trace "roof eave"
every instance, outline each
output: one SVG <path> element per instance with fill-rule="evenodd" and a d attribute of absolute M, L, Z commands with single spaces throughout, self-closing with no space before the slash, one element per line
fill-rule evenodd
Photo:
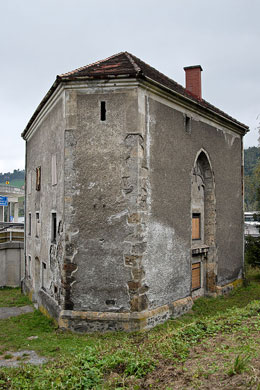
<path fill-rule="evenodd" d="M 21 132 L 21 136 L 25 141 L 26 139 L 26 135 L 34 121 L 44 106 L 51 97 L 61 82 L 64 83 L 76 81 L 93 80 L 98 79 L 96 80 L 105 79 L 109 80 L 115 78 L 115 79 L 128 78 L 135 78 L 137 77 L 136 73 L 125 73 L 127 74 L 113 75 L 105 75 L 107 76 L 102 75 L 98 76 L 99 75 L 91 76 L 56 76 L 56 78 L 54 82 L 51 87 L 43 98 L 40 103 L 37 107 L 22 133 Z"/>
<path fill-rule="evenodd" d="M 38 115 L 45 104 L 50 98 L 57 88 L 61 81 L 61 77 L 59 76 L 57 76 L 54 82 L 51 87 L 43 98 L 40 103 L 37 107 L 29 121 L 26 126 L 24 130 L 21 134 L 21 136 L 25 141 L 26 139 L 26 135 L 32 124 Z"/>
<path fill-rule="evenodd" d="M 198 108 L 202 112 L 209 113 L 213 118 L 213 116 L 219 118 L 222 122 L 229 123 L 233 126 L 240 130 L 239 132 L 243 135 L 250 131 L 249 127 L 246 125 L 237 121 L 233 121 L 232 119 L 222 115 L 219 113 L 207 107 L 202 106 L 199 102 L 195 100 L 177 92 L 150 78 L 146 76 L 142 75 L 141 75 L 137 77 L 144 80 L 145 80 L 172 95 L 176 96 L 181 101 L 186 102 L 191 106 Z"/>

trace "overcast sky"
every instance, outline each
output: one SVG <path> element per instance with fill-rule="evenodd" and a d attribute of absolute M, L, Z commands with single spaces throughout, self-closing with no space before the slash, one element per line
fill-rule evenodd
<path fill-rule="evenodd" d="M 130 0 L 97 0 L 0 0 L 0 71 L 1 76 L 0 99 L 1 137 L 0 172 L 24 168 L 24 141 L 19 137 L 37 106 L 54 81 L 57 74 L 63 73 L 122 51 L 129 51 L 184 86 L 184 66 L 199 64 L 203 67 L 202 80 L 202 90 L 203 98 L 250 127 L 250 132 L 245 138 L 244 143 L 245 147 L 258 145 L 257 127 L 260 120 L 260 22 L 260 0 Z"/>

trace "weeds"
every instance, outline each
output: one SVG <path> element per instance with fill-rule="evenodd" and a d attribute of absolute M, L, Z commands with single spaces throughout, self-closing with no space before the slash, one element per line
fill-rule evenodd
<path fill-rule="evenodd" d="M 233 365 L 228 372 L 228 375 L 231 376 L 238 374 L 240 374 L 243 372 L 248 369 L 248 364 L 251 359 L 249 355 L 241 356 L 243 355 L 238 355 L 235 359 Z"/>
<path fill-rule="evenodd" d="M 204 298 L 196 300 L 192 312 L 176 320 L 171 320 L 147 332 L 138 332 L 130 334 L 117 332 L 108 334 L 76 335 L 69 332 L 62 332 L 56 329 L 52 321 L 43 316 L 37 311 L 5 320 L 0 321 L 0 335 L 2 351 L 14 351 L 20 349 L 32 349 L 50 358 L 49 362 L 40 367 L 24 364 L 17 368 L 0 368 L 0 388 L 16 390 L 30 389 L 34 390 L 53 389 L 91 389 L 95 390 L 127 388 L 133 389 L 144 388 L 143 384 L 159 370 L 164 363 L 172 369 L 180 370 L 182 377 L 193 378 L 208 381 L 221 370 L 229 375 L 229 380 L 233 380 L 239 373 L 247 372 L 250 360 L 259 353 L 260 343 L 256 345 L 254 337 L 260 330 L 259 320 L 260 316 L 260 288 L 259 279 L 255 272 L 249 286 L 240 288 L 233 292 L 227 297 L 220 297 L 216 299 Z M 204 345 L 210 345 L 210 341 L 221 336 L 225 338 L 208 358 L 212 359 L 207 366 L 199 362 L 204 354 L 196 355 L 197 367 L 192 375 L 185 364 L 192 359 L 188 359 L 192 350 Z M 1 298 L 2 291 L 0 291 L 0 300 L 13 303 L 14 293 L 13 289 L 5 292 L 5 297 Z M 160 380 L 158 376 L 155 381 L 154 389 L 165 388 L 160 386 Z M 237 356 L 229 369 L 230 356 Z M 228 340 L 233 336 L 233 344 L 228 348 Z M 172 383 L 166 381 L 169 389 Z"/>

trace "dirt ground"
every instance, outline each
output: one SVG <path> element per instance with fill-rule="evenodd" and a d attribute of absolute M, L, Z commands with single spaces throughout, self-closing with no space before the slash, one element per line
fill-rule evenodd
<path fill-rule="evenodd" d="M 6 351 L 3 353 L 0 352 L 0 367 L 16 367 L 22 364 L 27 363 L 38 365 L 46 362 L 47 360 L 46 358 L 38 356 L 37 352 L 30 350 L 23 350 L 18 352 Z M 19 307 L 0 307 L 0 320 L 7 319 L 14 316 L 20 316 L 18 315 L 29 313 L 34 311 L 33 307 L 29 305 L 25 306 Z M 1 345 L 0 350 L 1 352 Z"/>

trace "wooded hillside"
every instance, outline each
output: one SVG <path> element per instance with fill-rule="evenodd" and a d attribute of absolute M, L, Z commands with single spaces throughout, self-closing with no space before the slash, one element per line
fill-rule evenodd
<path fill-rule="evenodd" d="M 11 185 L 21 188 L 24 184 L 25 176 L 25 170 L 22 170 L 16 169 L 12 172 L 0 173 L 0 184 L 5 184 L 7 180 L 10 184 Z"/>
<path fill-rule="evenodd" d="M 245 207 L 246 211 L 252 211 L 259 210 L 260 202 L 260 147 L 250 147 L 244 150 L 244 164 L 245 186 Z"/>

